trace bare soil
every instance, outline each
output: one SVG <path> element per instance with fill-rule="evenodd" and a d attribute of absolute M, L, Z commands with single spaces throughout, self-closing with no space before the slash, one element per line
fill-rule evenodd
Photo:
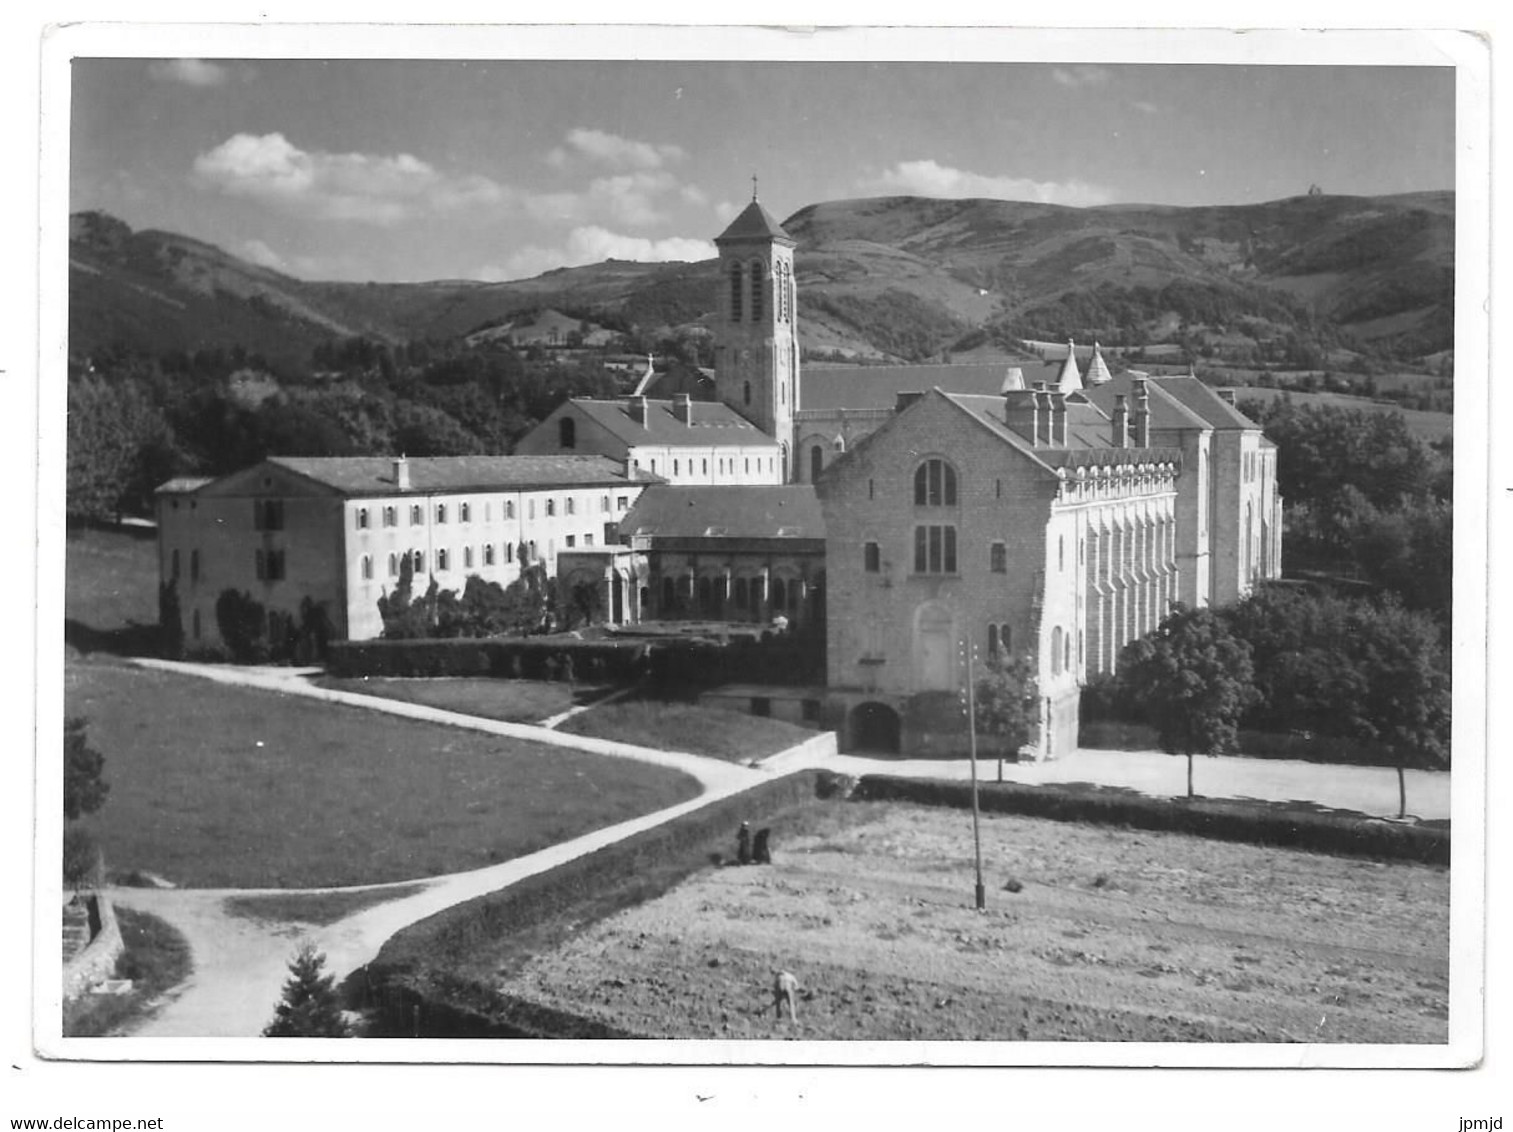
<path fill-rule="evenodd" d="M 777 841 L 774 865 L 709 869 L 660 898 L 605 920 L 498 982 L 499 992 L 594 1017 L 648 1036 L 689 1038 L 932 1039 L 1437 1043 L 1447 1041 L 1449 872 L 1441 868 L 1324 856 L 1160 834 L 992 815 L 981 822 L 988 910 L 974 910 L 971 825 L 966 812 L 867 803 L 874 821 L 839 815 L 830 828 Z M 771 986 L 777 969 L 792 971 L 800 983 L 797 1024 L 774 1021 Z"/>

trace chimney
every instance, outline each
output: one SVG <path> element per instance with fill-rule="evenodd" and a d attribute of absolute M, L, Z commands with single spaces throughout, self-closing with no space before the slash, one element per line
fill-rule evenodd
<path fill-rule="evenodd" d="M 411 485 L 410 480 L 410 471 L 406 456 L 403 454 L 392 461 L 393 476 L 397 490 L 409 490 Z"/>
<path fill-rule="evenodd" d="M 1051 442 L 1051 428 L 1052 398 L 1047 382 L 1037 382 L 1034 392 L 1036 410 L 1035 417 L 1035 431 L 1033 442 L 1035 446 L 1048 446 Z"/>
<path fill-rule="evenodd" d="M 1007 391 L 1003 397 L 1005 425 L 1018 434 L 1034 443 L 1038 430 L 1038 405 L 1036 392 L 1027 388 Z"/>
<path fill-rule="evenodd" d="M 1150 442 L 1149 400 L 1147 379 L 1142 377 L 1133 380 L 1135 403 L 1133 415 L 1134 435 L 1134 446 L 1144 448 L 1149 447 Z"/>
<path fill-rule="evenodd" d="M 643 395 L 634 395 L 627 399 L 627 410 L 630 418 L 644 427 L 647 427 L 647 398 Z"/>
<path fill-rule="evenodd" d="M 1066 394 L 1058 391 L 1051 391 L 1049 395 L 1050 401 L 1050 417 L 1048 431 L 1048 443 L 1054 447 L 1067 447 L 1067 426 L 1068 418 L 1066 400 Z"/>
<path fill-rule="evenodd" d="M 676 419 L 680 421 L 686 426 L 691 426 L 692 420 L 692 403 L 690 395 L 686 393 L 677 393 L 674 398 L 673 412 Z"/>
<path fill-rule="evenodd" d="M 924 397 L 923 391 L 898 391 L 896 395 L 895 413 L 902 412 Z"/>
<path fill-rule="evenodd" d="M 1115 404 L 1112 415 L 1112 446 L 1116 448 L 1124 448 L 1129 447 L 1128 412 L 1126 395 L 1118 393 L 1115 397 Z"/>

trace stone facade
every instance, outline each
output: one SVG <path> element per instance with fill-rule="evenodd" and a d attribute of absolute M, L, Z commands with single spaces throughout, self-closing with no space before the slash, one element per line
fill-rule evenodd
<path fill-rule="evenodd" d="M 1180 451 L 1151 447 L 1114 447 L 1106 437 L 1111 424 L 1092 405 L 1071 406 L 1063 394 L 1029 391 L 1003 399 L 936 392 L 906 401 L 890 421 L 824 471 L 816 485 L 827 527 L 827 676 L 843 748 L 892 745 L 916 754 L 959 753 L 966 742 L 958 711 L 951 727 L 953 704 L 965 684 L 966 648 L 978 664 L 997 651 L 1029 655 L 1035 663 L 1043 705 L 1040 736 L 1030 753 L 1050 758 L 1075 746 L 1080 683 L 1126 641 L 1150 629 L 1177 592 L 1175 504 Z M 1026 403 L 1042 414 L 1046 429 L 1020 431 L 1017 412 Z"/>

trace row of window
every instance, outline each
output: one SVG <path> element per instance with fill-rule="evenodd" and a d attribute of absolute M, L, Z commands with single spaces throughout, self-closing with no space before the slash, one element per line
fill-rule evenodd
<path fill-rule="evenodd" d="M 198 581 L 200 572 L 200 554 L 198 549 L 191 549 L 189 556 L 189 574 L 191 583 Z M 175 582 L 179 580 L 181 575 L 180 562 L 180 550 L 176 548 L 171 551 L 171 579 Z"/>
<path fill-rule="evenodd" d="M 385 505 L 379 510 L 382 527 L 389 528 L 399 526 L 400 508 L 394 505 Z M 409 522 L 410 526 L 423 525 L 425 521 L 425 508 L 419 503 L 409 505 Z M 439 502 L 434 505 L 434 523 L 447 524 L 452 513 L 448 503 Z M 369 529 L 371 522 L 370 508 L 364 506 L 356 509 L 355 522 L 357 529 Z M 472 522 L 472 507 L 469 501 L 458 502 L 455 512 L 460 523 Z M 502 517 L 506 522 L 517 518 L 515 500 L 505 499 L 502 505 Z M 562 499 L 562 514 L 570 516 L 577 514 L 577 501 L 572 495 Z M 544 501 L 544 513 L 546 517 L 554 517 L 558 514 L 557 499 L 549 498 Z M 611 498 L 608 494 L 599 498 L 599 510 L 601 514 L 611 513 Z M 629 496 L 618 496 L 615 500 L 615 509 L 620 512 L 628 511 Z M 528 519 L 536 519 L 536 499 L 527 499 L 526 506 Z M 484 522 L 493 521 L 492 503 L 484 504 Z"/>
<path fill-rule="evenodd" d="M 955 526 L 944 524 L 927 524 L 914 527 L 914 545 L 913 574 L 956 574 L 958 570 L 957 530 Z M 1007 547 L 1004 541 L 995 541 L 989 544 L 989 568 L 993 573 L 1007 574 Z M 864 572 L 879 573 L 882 567 L 880 544 L 872 540 L 863 544 Z"/>
<path fill-rule="evenodd" d="M 506 542 L 497 548 L 494 544 L 484 544 L 480 547 L 467 546 L 462 548 L 462 569 L 473 569 L 478 566 L 491 567 L 500 564 L 513 564 L 517 559 L 517 545 L 520 562 L 531 562 L 537 560 L 537 544 L 535 540 L 527 540 L 520 543 Z M 388 556 L 388 573 L 390 577 L 398 577 L 401 563 L 408 557 L 415 574 L 424 574 L 426 561 L 425 551 L 416 550 L 407 552 L 391 552 Z M 456 562 L 449 548 L 437 548 L 435 565 L 436 571 L 443 572 L 455 568 Z M 374 556 L 365 553 L 360 560 L 360 575 L 366 581 L 374 578 Z M 595 534 L 586 533 L 581 536 L 583 548 L 592 548 L 596 545 Z M 565 549 L 577 549 L 580 536 L 567 535 L 564 539 Z M 548 541 L 548 556 L 556 553 L 555 538 Z"/>
<path fill-rule="evenodd" d="M 1246 452 L 1243 457 L 1243 477 L 1245 482 L 1254 482 L 1259 475 L 1265 473 L 1268 469 L 1268 458 L 1265 454 L 1258 452 Z"/>
<path fill-rule="evenodd" d="M 737 462 L 735 457 L 721 458 L 716 457 L 716 475 L 735 475 Z M 685 461 L 680 458 L 675 458 L 670 461 L 672 479 L 677 479 L 684 473 Z M 649 469 L 652 474 L 661 474 L 667 469 L 665 464 L 661 469 L 657 458 L 653 457 L 648 460 Z M 709 458 L 700 458 L 700 465 L 697 474 L 709 475 Z M 769 474 L 775 474 L 776 469 L 775 457 L 767 457 L 765 471 Z M 743 474 L 752 473 L 752 457 L 743 457 Z M 689 475 L 696 475 L 694 458 L 688 458 L 686 462 L 686 470 Z M 762 473 L 762 457 L 757 457 L 757 472 Z M 635 470 L 636 462 L 631 461 L 631 469 Z"/>

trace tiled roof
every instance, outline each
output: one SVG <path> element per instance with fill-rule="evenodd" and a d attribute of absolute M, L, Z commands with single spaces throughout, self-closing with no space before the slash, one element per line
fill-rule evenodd
<path fill-rule="evenodd" d="M 634 481 L 629 480 L 622 462 L 598 455 L 552 455 L 548 456 L 473 456 L 408 458 L 410 493 L 507 490 L 541 487 L 660 482 L 660 478 L 639 473 Z M 397 494 L 394 476 L 394 460 L 389 457 L 272 457 L 267 461 L 349 496 Z"/>
<path fill-rule="evenodd" d="M 1157 382 L 1190 410 L 1205 420 L 1217 430 L 1259 429 L 1260 425 L 1251 420 L 1225 401 L 1211 388 L 1195 377 L 1175 376 L 1171 377 L 1151 378 L 1152 382 Z"/>
<path fill-rule="evenodd" d="M 1028 388 L 1038 381 L 1055 381 L 1061 363 L 1010 363 L 1006 362 L 873 366 L 807 366 L 801 374 L 800 411 L 818 410 L 895 408 L 898 392 L 937 389 L 950 393 L 997 395 L 1004 391 L 1006 381 L 1009 388 Z M 1010 375 L 1019 372 L 1017 384 Z"/>
<path fill-rule="evenodd" d="M 775 219 L 756 199 L 750 203 L 715 241 L 716 245 L 728 241 L 778 239 L 793 243 L 792 239 Z"/>
<path fill-rule="evenodd" d="M 691 401 L 691 423 L 686 424 L 674 415 L 673 402 L 647 399 L 645 425 L 632 418 L 626 400 L 601 400 L 573 398 L 571 404 L 619 439 L 629 445 L 779 447 L 776 442 L 730 407 L 721 402 Z"/>
<path fill-rule="evenodd" d="M 1151 416 L 1151 427 L 1155 429 L 1200 429 L 1212 427 L 1204 418 L 1189 408 L 1164 386 L 1165 379 L 1147 378 L 1149 408 Z M 1082 395 L 1106 414 L 1113 415 L 1116 395 L 1125 395 L 1127 408 L 1132 417 L 1134 411 L 1133 378 L 1128 371 L 1084 391 Z"/>
<path fill-rule="evenodd" d="M 717 537 L 740 538 L 791 538 L 824 539 L 825 525 L 812 485 L 790 485 L 782 486 L 660 486 L 644 492 L 619 524 L 620 534 L 678 538 Z"/>

